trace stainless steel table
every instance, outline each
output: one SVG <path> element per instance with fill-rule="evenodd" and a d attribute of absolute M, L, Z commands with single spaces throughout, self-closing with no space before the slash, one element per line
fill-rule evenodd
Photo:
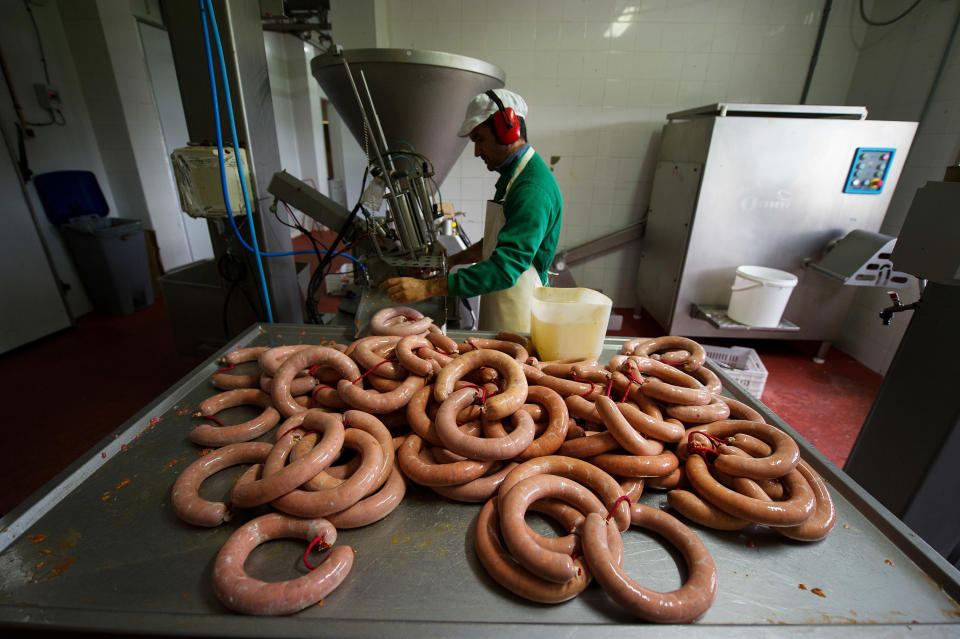
<path fill-rule="evenodd" d="M 504 590 L 488 577 L 473 552 L 474 520 L 480 506 L 449 501 L 413 484 L 400 507 L 383 521 L 363 529 L 341 531 L 338 542 L 352 545 L 357 553 L 353 570 L 343 585 L 319 605 L 285 618 L 247 617 L 231 613 L 218 602 L 211 587 L 212 564 L 221 545 L 240 523 L 269 510 L 264 508 L 239 513 L 234 521 L 213 529 L 196 528 L 179 520 L 170 509 L 169 492 L 176 477 L 199 453 L 186 436 L 199 420 L 191 416 L 200 401 L 215 392 L 208 381 L 220 352 L 191 373 L 0 522 L 0 624 L 31 629 L 64 629 L 149 634 L 212 636 L 401 636 L 432 637 L 509 635 L 583 637 L 626 631 L 628 636 L 739 637 L 745 635 L 805 636 L 827 632 L 847 637 L 952 636 L 960 635 L 960 574 L 801 437 L 715 367 L 729 394 L 750 404 L 798 440 L 804 456 L 828 480 L 837 505 L 838 523 L 826 540 L 811 544 L 790 541 L 757 526 L 737 534 L 697 529 L 716 560 L 720 591 L 711 609 L 693 626 L 652 626 L 628 617 L 595 585 L 570 602 L 552 606 L 529 603 Z M 625 568 L 636 580 L 660 591 L 680 586 L 682 560 L 656 537 L 634 530 L 625 534 Z M 238 338 L 237 345 L 349 342 L 348 328 L 266 325 L 252 327 Z M 267 580 L 292 578 L 304 572 L 301 541 L 279 540 L 257 548 L 247 564 L 251 574 Z M 241 469 L 224 470 L 203 485 L 202 495 L 222 500 Z M 649 491 L 642 500 L 657 507 L 666 503 L 663 493 Z M 616 352 L 625 339 L 610 338 L 603 357 Z M 224 415 L 229 422 L 254 409 L 238 408 Z"/>

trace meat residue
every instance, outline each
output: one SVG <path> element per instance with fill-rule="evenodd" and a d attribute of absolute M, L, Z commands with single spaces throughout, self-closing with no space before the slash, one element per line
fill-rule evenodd
<path fill-rule="evenodd" d="M 131 479 L 125 479 L 115 486 L 114 490 L 118 490 L 122 487 L 130 483 Z"/>
<path fill-rule="evenodd" d="M 802 590 L 807 590 L 806 585 L 802 583 L 798 585 L 798 588 Z"/>
<path fill-rule="evenodd" d="M 30 539 L 33 544 L 37 544 L 42 542 L 46 539 L 46 535 L 42 534 L 38 534 L 34 535 L 28 535 L 28 539 Z"/>
<path fill-rule="evenodd" d="M 891 559 L 885 559 L 884 562 L 886 564 L 892 566 L 894 565 Z"/>
<path fill-rule="evenodd" d="M 826 595 L 822 589 L 818 588 L 814 588 L 810 591 L 814 594 L 821 597 L 826 597 Z"/>

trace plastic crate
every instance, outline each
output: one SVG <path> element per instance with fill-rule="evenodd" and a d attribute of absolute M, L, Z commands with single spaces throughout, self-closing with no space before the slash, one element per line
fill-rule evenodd
<path fill-rule="evenodd" d="M 724 347 L 703 345 L 707 355 L 719 365 L 727 375 L 742 386 L 752 395 L 757 398 L 761 397 L 766 381 L 768 373 L 758 355 L 754 349 L 743 347 Z"/>

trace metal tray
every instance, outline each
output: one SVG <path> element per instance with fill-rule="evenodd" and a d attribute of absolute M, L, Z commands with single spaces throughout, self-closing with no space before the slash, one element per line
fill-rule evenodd
<path fill-rule="evenodd" d="M 269 509 L 242 510 L 233 521 L 213 529 L 196 528 L 177 519 L 169 504 L 169 491 L 176 477 L 199 453 L 186 436 L 198 420 L 191 415 L 200 401 L 215 392 L 207 381 L 221 352 L 203 364 L 0 521 L 0 625 L 29 629 L 55 629 L 194 636 L 363 636 L 468 637 L 523 633 L 528 637 L 595 636 L 630 628 L 631 635 L 737 637 L 744 634 L 790 636 L 824 633 L 875 637 L 955 635 L 960 632 L 960 574 L 795 432 L 714 366 L 729 394 L 748 403 L 798 440 L 803 456 L 829 481 L 839 514 L 836 529 L 823 541 L 811 544 L 790 541 L 758 526 L 733 534 L 695 528 L 713 555 L 719 571 L 719 593 L 713 606 L 697 623 L 687 626 L 653 626 L 629 617 L 594 584 L 573 601 L 553 606 L 530 603 L 507 592 L 488 577 L 473 552 L 474 522 L 479 506 L 449 501 L 413 484 L 400 507 L 383 521 L 362 529 L 341 531 L 338 541 L 356 549 L 354 568 L 344 584 L 321 603 L 297 614 L 280 618 L 247 617 L 231 613 L 218 602 L 211 587 L 212 564 L 221 545 L 241 523 Z M 682 560 L 658 538 L 636 529 L 625 534 L 625 568 L 637 581 L 660 591 L 680 586 Z M 254 326 L 236 339 L 237 345 L 349 342 L 351 327 Z M 268 580 L 292 578 L 304 572 L 301 541 L 281 540 L 260 546 L 246 564 L 251 574 Z M 241 469 L 224 470 L 203 485 L 202 495 L 223 500 Z M 649 491 L 642 500 L 655 507 L 665 504 L 665 494 Z M 616 352 L 625 339 L 609 338 L 605 344 L 604 358 Z M 484 333 L 450 333 L 456 339 Z M 239 407 L 227 420 L 244 417 Z"/>

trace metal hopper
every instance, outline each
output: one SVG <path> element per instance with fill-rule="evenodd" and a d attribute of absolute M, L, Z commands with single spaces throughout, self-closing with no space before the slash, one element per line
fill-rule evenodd
<path fill-rule="evenodd" d="M 469 101 L 484 90 L 504 87 L 505 72 L 497 66 L 474 58 L 442 52 L 401 49 L 358 49 L 320 55 L 311 61 L 312 74 L 362 147 L 364 143 L 363 121 L 343 63 L 345 57 L 357 85 L 361 84 L 360 72 L 364 73 L 389 149 L 398 149 L 410 146 L 430 159 L 434 166 L 436 183 L 442 182 L 462 152 L 467 140 L 456 135 Z"/>

